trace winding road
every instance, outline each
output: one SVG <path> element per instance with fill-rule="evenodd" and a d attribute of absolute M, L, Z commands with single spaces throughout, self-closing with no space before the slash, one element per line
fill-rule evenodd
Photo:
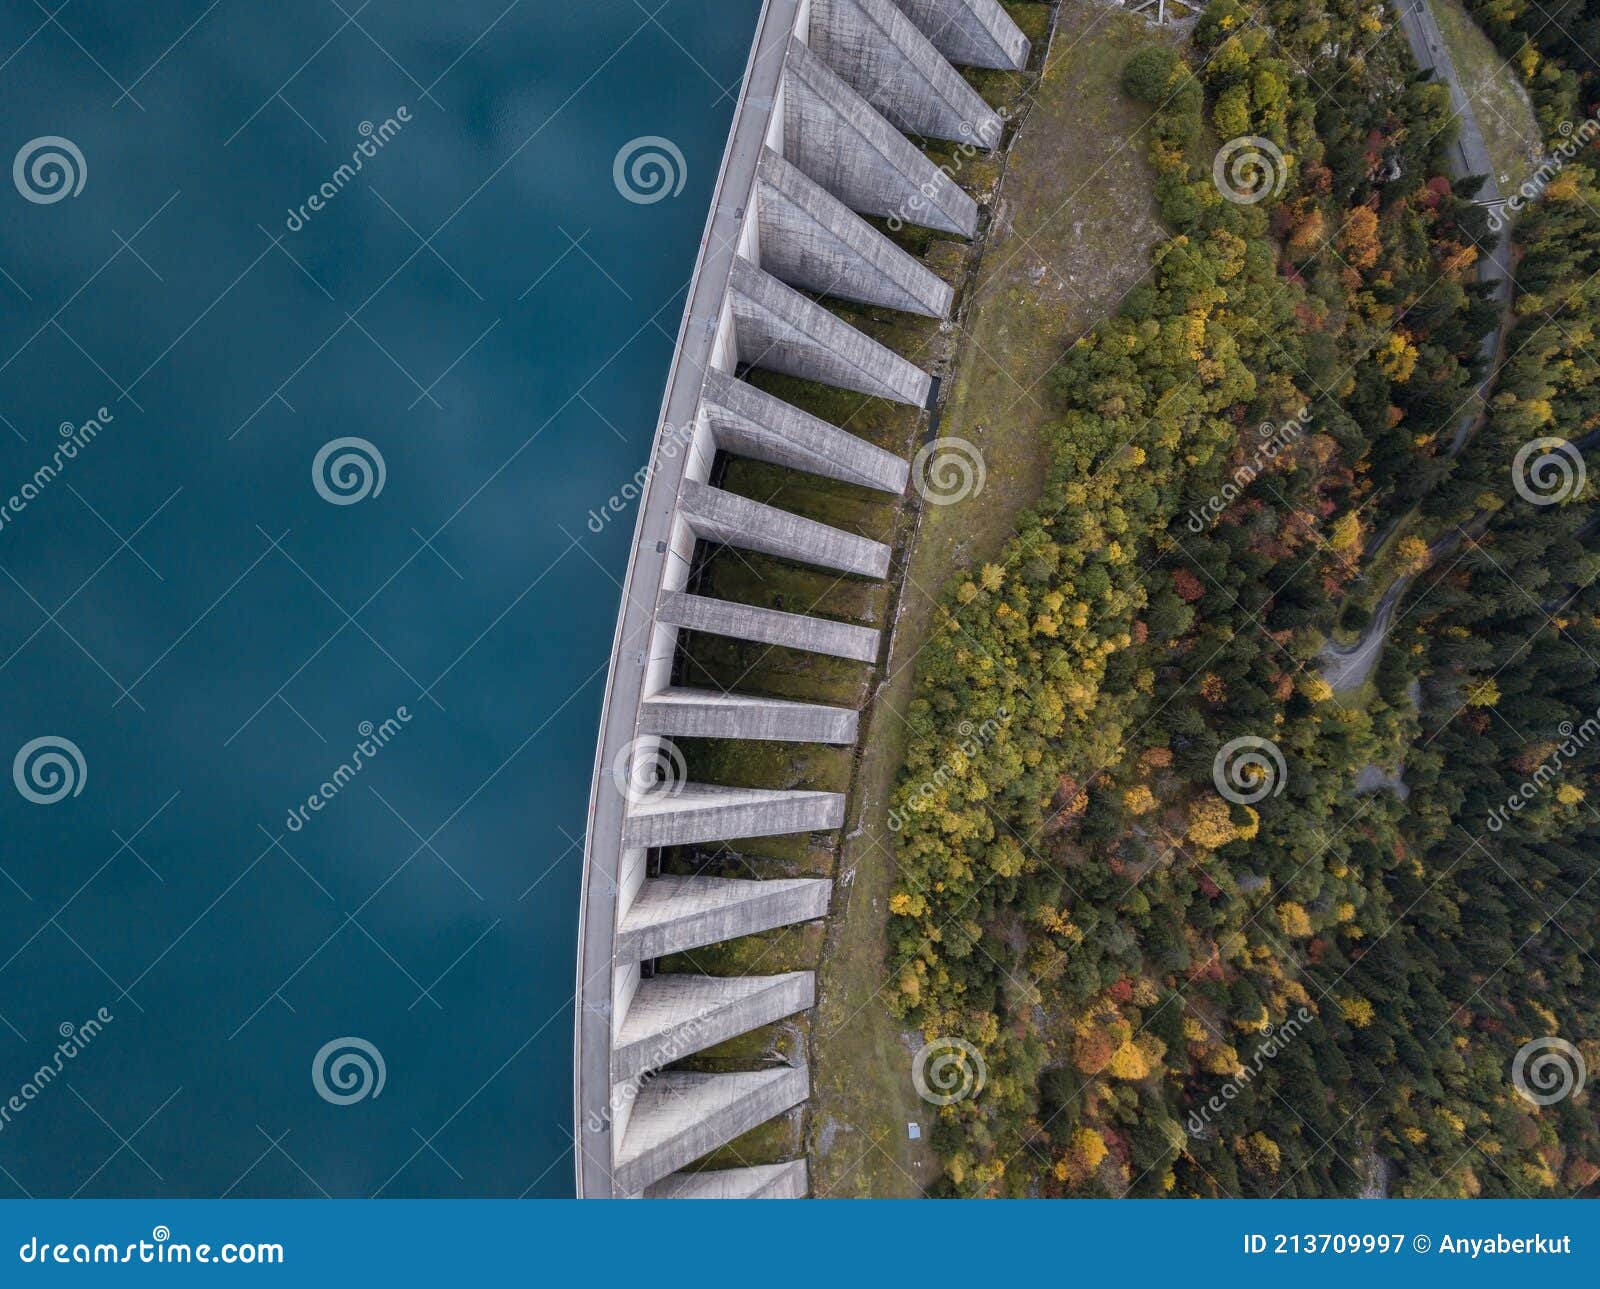
<path fill-rule="evenodd" d="M 1336 693 L 1357 689 L 1364 683 L 1375 664 L 1392 626 L 1396 606 L 1416 575 L 1405 574 L 1396 577 L 1380 599 L 1369 623 L 1356 643 L 1351 646 L 1343 647 L 1331 643 L 1325 644 L 1320 656 L 1322 676 Z"/>
<path fill-rule="evenodd" d="M 1329 641 L 1321 651 L 1322 675 L 1336 693 L 1359 688 L 1371 673 L 1393 624 L 1396 608 L 1417 575 L 1415 571 L 1396 576 L 1379 600 L 1367 626 L 1356 643 L 1350 646 L 1338 646 Z M 1460 528 L 1428 547 L 1428 567 L 1440 558 L 1450 554 L 1458 547 L 1464 535 Z"/>
<path fill-rule="evenodd" d="M 1400 0 L 1400 24 L 1418 64 L 1448 86 L 1453 114 L 1459 123 L 1458 137 L 1449 150 L 1449 170 L 1456 181 L 1477 175 L 1487 176 L 1477 201 L 1483 205 L 1498 209 L 1504 201 L 1473 105 L 1461 86 L 1458 73 L 1427 0 Z M 1495 298 L 1501 310 L 1498 325 L 1483 338 L 1480 352 L 1485 371 L 1453 434 L 1446 456 L 1457 457 L 1487 413 L 1487 396 L 1497 377 L 1512 299 L 1510 223 L 1502 220 L 1479 265 L 1480 278 L 1490 267 L 1497 272 Z M 1351 647 L 1326 643 L 1320 655 L 1322 676 L 1336 693 L 1357 689 L 1368 679 L 1392 627 L 1396 608 L 1417 574 L 1413 572 L 1397 575 L 1379 600 L 1361 637 Z M 1367 545 L 1363 557 L 1370 560 L 1407 514 L 1392 519 Z M 1454 549 L 1461 540 L 1460 530 L 1429 547 L 1429 563 Z"/>

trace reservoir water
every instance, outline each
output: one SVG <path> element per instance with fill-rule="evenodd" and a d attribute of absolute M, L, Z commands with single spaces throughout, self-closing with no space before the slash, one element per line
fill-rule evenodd
<path fill-rule="evenodd" d="M 571 1193 L 571 999 L 582 836 L 599 706 L 634 513 L 620 497 L 645 458 L 695 251 L 758 9 L 757 0 L 336 0 L 0 3 L 0 151 L 14 168 L 0 192 L 0 969 L 0 1196 L 557 1196 Z"/>

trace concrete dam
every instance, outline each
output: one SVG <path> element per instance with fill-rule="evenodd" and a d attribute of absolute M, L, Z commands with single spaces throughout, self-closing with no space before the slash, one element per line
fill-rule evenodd
<path fill-rule="evenodd" d="M 846 813 L 843 793 L 685 782 L 673 737 L 854 745 L 859 714 L 852 709 L 676 684 L 680 632 L 704 633 L 875 665 L 883 649 L 880 629 L 698 594 L 692 579 L 699 551 L 724 545 L 863 580 L 889 576 L 890 547 L 712 485 L 719 452 L 900 496 L 908 487 L 908 462 L 745 381 L 740 373 L 763 369 L 920 408 L 930 402 L 931 376 L 818 304 L 817 296 L 944 319 L 952 307 L 953 289 L 863 216 L 971 238 L 979 221 L 976 203 L 906 136 L 994 148 L 1003 123 L 953 65 L 1021 70 L 1030 43 L 996 0 L 765 0 L 674 353 L 632 547 L 602 715 L 587 831 L 578 960 L 574 1084 L 577 1187 L 580 1197 L 805 1197 L 807 1161 L 695 1171 L 696 1161 L 806 1100 L 811 1087 L 805 1063 L 712 1073 L 670 1068 L 687 1057 L 813 1007 L 813 973 L 718 976 L 655 971 L 662 957 L 826 916 L 831 879 L 652 875 L 660 848 L 841 829 Z"/>

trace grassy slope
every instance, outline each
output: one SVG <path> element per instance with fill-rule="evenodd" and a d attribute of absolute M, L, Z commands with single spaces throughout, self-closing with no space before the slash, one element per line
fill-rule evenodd
<path fill-rule="evenodd" d="M 892 856 L 884 820 L 887 799 L 903 756 L 915 656 L 926 636 L 934 601 L 953 573 L 993 556 L 1010 536 L 1015 517 L 1038 497 L 1045 462 L 1040 430 L 1050 420 L 1041 379 L 1077 336 L 1095 324 L 1147 270 L 1150 250 L 1160 235 L 1152 200 L 1152 178 L 1136 133 L 1146 113 L 1122 95 L 1116 81 L 1127 54 L 1154 34 L 1144 22 L 1110 7 L 1074 0 L 1063 7 L 1038 98 L 1014 146 L 975 287 L 963 311 L 961 343 L 939 432 L 968 439 L 981 449 L 988 473 L 981 499 L 925 508 L 908 569 L 887 679 L 877 697 L 864 739 L 852 817 L 860 822 L 845 842 L 813 1030 L 812 1185 L 818 1197 L 913 1195 L 938 1172 L 931 1151 L 907 1139 L 907 1122 L 930 1126 L 932 1108 L 917 1098 L 910 1079 L 911 1056 L 922 1040 L 894 1020 L 881 1001 Z M 1018 19 L 1042 6 L 1016 5 Z M 1040 39 L 1036 12 L 1029 36 Z"/>
<path fill-rule="evenodd" d="M 1508 193 L 1531 174 L 1530 152 L 1539 143 L 1539 131 L 1530 101 L 1517 78 L 1516 70 L 1507 64 L 1481 29 L 1475 24 L 1459 0 L 1429 0 L 1464 88 L 1474 107 L 1503 191 Z"/>

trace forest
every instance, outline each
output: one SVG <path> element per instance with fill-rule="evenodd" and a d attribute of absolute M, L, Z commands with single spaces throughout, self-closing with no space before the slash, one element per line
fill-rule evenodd
<path fill-rule="evenodd" d="M 1050 469 L 1041 500 L 998 555 L 949 587 L 917 671 L 911 748 L 894 797 L 896 878 L 890 929 L 895 1009 L 928 1040 L 960 1038 L 986 1067 L 982 1092 L 936 1111 L 937 1194 L 1007 1196 L 1539 1196 L 1595 1192 L 1600 1146 L 1590 1092 L 1540 1105 L 1520 1093 L 1511 1067 L 1530 1040 L 1562 1038 L 1599 1074 L 1600 736 L 1600 609 L 1590 488 L 1579 479 L 1553 503 L 1515 486 L 1529 441 L 1563 439 L 1570 474 L 1600 430 L 1600 150 L 1576 147 L 1515 217 L 1512 305 L 1486 407 L 1475 396 L 1501 312 L 1481 263 L 1494 235 L 1474 177 L 1450 179 L 1447 155 L 1456 128 L 1446 88 L 1419 70 L 1379 0 L 1215 0 L 1181 50 L 1155 39 L 1125 66 L 1124 89 L 1150 108 L 1145 136 L 1168 236 L 1119 311 L 1067 352 L 1051 375 Z M 1600 5 L 1592 0 L 1489 0 L 1469 6 L 1531 98 L 1551 151 L 1600 109 Z M 1318 666 L 1325 645 L 1352 642 L 1402 577 L 1389 640 L 1365 683 L 1336 692 Z M 1256 140 L 1258 193 L 1230 200 L 1218 153 L 1241 136 Z M 1264 747 L 1234 776 L 1219 774 L 1225 750 Z"/>

